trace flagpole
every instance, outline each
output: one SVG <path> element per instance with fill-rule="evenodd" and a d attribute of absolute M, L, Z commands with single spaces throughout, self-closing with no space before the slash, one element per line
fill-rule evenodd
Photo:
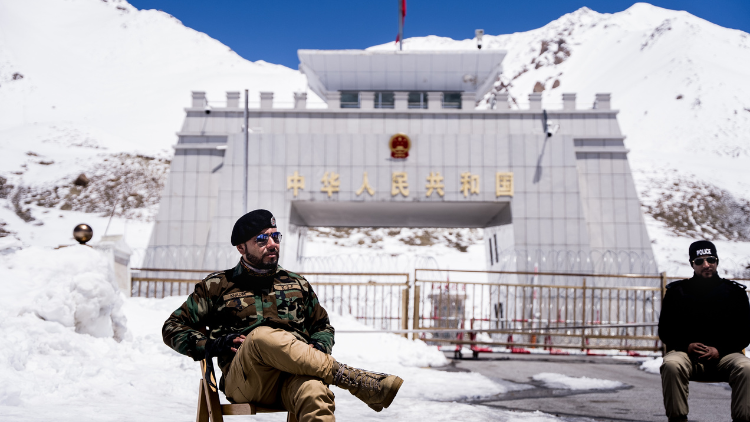
<path fill-rule="evenodd" d="M 402 51 L 403 37 L 403 24 L 404 20 L 403 11 L 403 7 L 402 2 L 405 0 L 399 0 L 398 4 L 399 14 L 399 50 Z"/>
<path fill-rule="evenodd" d="M 245 92 L 244 119 L 243 131 L 244 133 L 244 184 L 242 200 L 243 200 L 243 215 L 248 212 L 247 208 L 248 202 L 247 200 L 248 192 L 249 152 L 249 130 L 248 126 L 249 122 L 249 106 L 248 91 L 246 88 Z"/>

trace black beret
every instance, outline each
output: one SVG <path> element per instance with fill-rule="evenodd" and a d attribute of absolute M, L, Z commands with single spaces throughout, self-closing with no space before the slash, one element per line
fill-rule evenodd
<path fill-rule="evenodd" d="M 689 248 L 689 260 L 692 261 L 696 258 L 700 256 L 710 255 L 718 258 L 717 250 L 715 246 L 712 242 L 704 240 L 700 240 L 702 241 L 697 241 L 691 244 Z"/>
<path fill-rule="evenodd" d="M 244 215 L 237 220 L 234 226 L 231 237 L 231 242 L 234 247 L 245 242 L 257 235 L 262 231 L 268 228 L 276 228 L 276 220 L 270 211 L 262 209 L 257 209 Z"/>

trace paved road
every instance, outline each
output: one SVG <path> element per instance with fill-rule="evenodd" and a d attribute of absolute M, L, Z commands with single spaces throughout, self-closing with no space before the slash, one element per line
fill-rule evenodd
<path fill-rule="evenodd" d="M 511 410 L 530 411 L 538 410 L 546 413 L 558 415 L 569 421 L 665 421 L 660 380 L 659 376 L 639 370 L 638 363 L 603 357 L 515 355 L 481 355 L 478 360 L 453 360 L 448 370 L 478 372 L 500 383 L 512 382 L 533 385 L 537 388 L 508 393 L 472 403 Z M 730 401 L 731 391 L 727 384 L 690 383 L 690 422 L 730 421 Z M 614 391 L 589 391 L 578 393 L 567 390 L 553 390 L 542 387 L 532 381 L 530 377 L 543 371 L 578 377 L 584 376 L 594 378 L 620 381 L 632 387 Z"/>

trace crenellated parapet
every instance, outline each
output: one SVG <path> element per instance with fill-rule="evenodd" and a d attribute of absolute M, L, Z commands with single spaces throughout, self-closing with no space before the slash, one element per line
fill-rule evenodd
<path fill-rule="evenodd" d="M 335 91 L 325 93 L 326 108 L 308 108 L 306 92 L 294 92 L 291 98 L 277 98 L 273 92 L 259 92 L 257 97 L 249 101 L 249 109 L 254 110 L 292 111 L 307 110 L 318 112 L 377 112 L 390 113 L 397 112 L 420 113 L 494 113 L 540 112 L 544 110 L 551 112 L 598 111 L 611 112 L 611 93 L 597 93 L 591 106 L 587 108 L 577 108 L 576 101 L 577 97 L 575 93 L 561 93 L 561 102 L 545 104 L 541 93 L 528 93 L 528 103 L 520 105 L 510 98 L 509 93 L 505 92 L 496 93 L 491 97 L 489 106 L 478 107 L 476 94 L 471 92 L 363 91 Z M 187 111 L 235 111 L 241 107 L 240 103 L 241 95 L 239 91 L 226 91 L 226 102 L 209 101 L 204 91 L 193 91 L 191 105 Z"/>

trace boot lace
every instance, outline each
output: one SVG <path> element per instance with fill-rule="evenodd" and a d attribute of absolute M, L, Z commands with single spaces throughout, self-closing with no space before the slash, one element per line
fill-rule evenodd
<path fill-rule="evenodd" d="M 343 364 L 339 364 L 339 368 L 333 378 L 334 385 L 343 384 L 350 385 L 354 387 L 358 387 L 370 391 L 378 391 L 380 387 L 380 381 L 365 371 Z M 385 374 L 373 372 L 371 373 L 380 376 L 385 376 Z"/>

